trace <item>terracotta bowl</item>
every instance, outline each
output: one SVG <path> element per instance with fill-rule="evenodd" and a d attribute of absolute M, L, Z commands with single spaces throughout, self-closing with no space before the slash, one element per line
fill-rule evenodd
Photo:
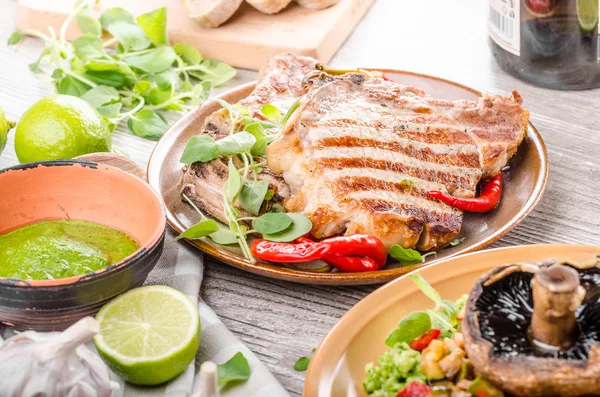
<path fill-rule="evenodd" d="M 152 188 L 139 178 L 113 167 L 90 162 L 72 160 L 34 163 L 17 166 L 0 171 L 0 235 L 39 221 L 66 219 L 83 220 L 101 224 L 125 232 L 140 244 L 140 249 L 120 262 L 89 274 L 54 280 L 36 280 L 22 281 L 0 277 L 0 322 L 21 329 L 33 329 L 42 331 L 61 330 L 85 316 L 92 315 L 108 300 L 127 290 L 141 285 L 157 262 L 162 252 L 166 225 L 166 216 L 161 199 Z"/>

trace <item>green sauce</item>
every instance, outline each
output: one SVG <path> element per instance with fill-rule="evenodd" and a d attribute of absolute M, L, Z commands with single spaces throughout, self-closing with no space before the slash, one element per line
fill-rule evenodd
<path fill-rule="evenodd" d="M 28 280 L 50 280 L 86 274 L 106 267 L 120 261 L 134 252 L 139 248 L 139 244 L 126 234 L 116 230 L 90 222 L 69 220 L 58 220 L 41 222 L 20 228 L 9 233 L 0 236 L 0 277 Z"/>

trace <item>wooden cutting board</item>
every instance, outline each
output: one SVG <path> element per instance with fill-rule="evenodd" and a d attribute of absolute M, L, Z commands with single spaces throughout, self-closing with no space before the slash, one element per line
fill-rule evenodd
<path fill-rule="evenodd" d="M 375 0 L 340 0 L 338 4 L 324 10 L 311 10 L 303 8 L 294 2 L 277 15 L 266 15 L 257 11 L 245 2 L 231 19 L 219 28 L 213 29 L 202 28 L 186 15 L 185 10 L 180 0 L 103 0 L 93 8 L 99 13 L 104 9 L 120 6 L 137 15 L 164 6 L 168 7 L 168 31 L 172 43 L 182 42 L 197 47 L 205 58 L 216 58 L 237 67 L 258 70 L 274 55 L 286 51 L 317 58 L 324 62 L 328 62 L 346 39 Z M 46 32 L 51 25 L 58 32 L 62 23 L 73 8 L 74 0 L 18 0 L 16 23 L 18 30 L 35 29 Z M 66 34 L 70 40 L 80 34 L 74 22 Z"/>

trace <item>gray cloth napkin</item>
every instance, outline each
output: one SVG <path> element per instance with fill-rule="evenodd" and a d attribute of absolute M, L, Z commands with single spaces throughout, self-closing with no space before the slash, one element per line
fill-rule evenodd
<path fill-rule="evenodd" d="M 178 289 L 198 303 L 198 308 L 201 319 L 201 345 L 195 359 L 183 374 L 164 385 L 153 387 L 138 387 L 125 383 L 114 374 L 110 376 L 122 386 L 116 397 L 140 397 L 144 396 L 163 397 L 189 397 L 198 392 L 200 388 L 198 373 L 201 364 L 206 361 L 212 361 L 218 364 L 224 363 L 238 352 L 242 352 L 247 359 L 251 368 L 251 376 L 245 383 L 239 384 L 221 391 L 222 397 L 289 397 L 289 395 L 270 372 L 259 360 L 221 321 L 213 310 L 199 298 L 204 266 L 202 253 L 183 242 L 173 242 L 174 234 L 168 229 L 165 238 L 165 248 L 162 256 L 146 281 L 145 285 L 166 285 Z M 0 326 L 0 335 L 5 339 L 14 335 L 14 330 Z"/>

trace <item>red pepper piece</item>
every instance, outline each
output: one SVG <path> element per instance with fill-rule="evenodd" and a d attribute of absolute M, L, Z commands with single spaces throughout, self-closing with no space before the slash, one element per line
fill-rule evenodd
<path fill-rule="evenodd" d="M 427 397 L 431 391 L 432 388 L 418 381 L 413 381 L 410 383 L 395 396 L 397 397 Z"/>
<path fill-rule="evenodd" d="M 291 262 L 289 263 L 307 262 L 320 259 L 327 254 L 328 247 L 316 242 L 307 242 L 298 244 L 290 243 L 273 242 L 262 239 L 257 239 L 252 242 L 251 249 L 252 254 L 258 259 L 276 262 Z"/>
<path fill-rule="evenodd" d="M 349 236 L 335 237 L 320 241 L 320 243 L 328 246 L 327 255 L 347 257 L 349 256 L 366 257 L 372 258 L 375 262 L 377 264 L 382 267 L 385 265 L 387 258 L 387 252 L 384 245 L 381 240 L 373 236 L 363 235 L 353 235 Z"/>
<path fill-rule="evenodd" d="M 384 266 L 387 258 L 387 254 L 384 245 L 378 238 L 364 235 L 352 235 L 354 236 L 332 238 L 318 242 L 313 242 L 306 238 L 302 239 L 298 244 L 273 242 L 262 239 L 254 240 L 251 246 L 252 254 L 259 259 L 275 262 L 306 262 L 327 257 L 359 257 L 355 259 L 341 260 L 333 259 L 339 266 L 358 271 L 377 270 Z"/>
<path fill-rule="evenodd" d="M 484 392 L 478 392 L 476 395 L 476 397 L 488 397 L 486 393 Z"/>
<path fill-rule="evenodd" d="M 500 200 L 502 194 L 503 178 L 501 172 L 484 184 L 479 197 L 471 198 L 460 198 L 454 197 L 445 192 L 437 191 L 432 191 L 428 192 L 429 196 L 437 199 L 447 204 L 456 208 L 471 212 L 488 212 L 496 208 Z"/>
<path fill-rule="evenodd" d="M 439 338 L 441 334 L 441 330 L 437 329 L 431 329 L 415 339 L 409 343 L 410 348 L 414 350 L 421 351 L 428 347 L 432 340 Z"/>
<path fill-rule="evenodd" d="M 378 265 L 371 257 L 357 257 L 351 256 L 345 257 L 341 256 L 327 255 L 321 259 L 331 266 L 345 272 L 362 272 L 380 270 L 383 266 Z M 296 239 L 296 243 L 312 242 L 311 237 L 304 236 Z"/>

